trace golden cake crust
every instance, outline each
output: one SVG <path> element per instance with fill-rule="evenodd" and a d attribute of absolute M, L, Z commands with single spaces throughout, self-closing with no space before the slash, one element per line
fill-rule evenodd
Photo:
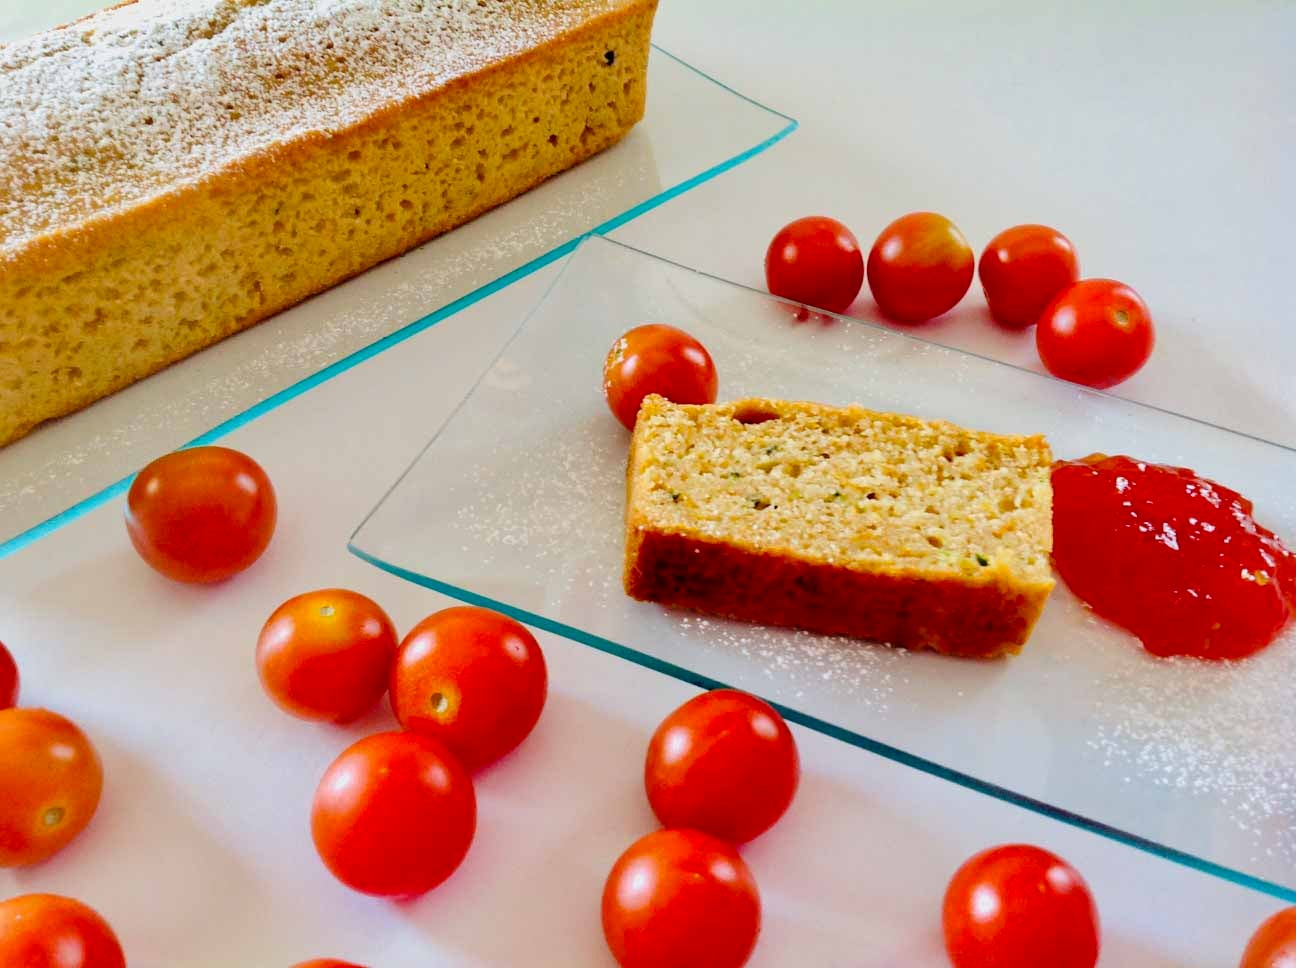
<path fill-rule="evenodd" d="M 618 141 L 643 115 L 649 38 L 656 0 L 363 0 L 326 5 L 330 11 L 355 9 L 359 20 L 287 37 L 293 54 L 267 67 L 252 44 L 265 17 L 321 6 L 316 0 L 184 0 L 165 18 L 160 0 L 121 5 L 20 44 L 0 48 L 0 87 L 10 122 L 0 127 L 0 230 L 0 445 L 14 439 L 43 420 L 71 411 L 484 212 Z M 159 79 L 136 106 L 122 107 L 109 77 L 86 78 L 90 94 L 70 89 L 40 95 L 42 72 L 119 68 L 137 74 L 150 29 L 170 43 L 159 62 L 187 56 L 214 72 L 255 65 L 299 99 L 299 111 L 262 103 L 263 117 L 240 112 L 264 101 L 264 90 L 248 80 L 220 107 L 243 132 L 202 155 L 201 140 L 226 129 L 209 110 L 193 130 L 169 129 L 164 111 L 179 81 Z M 409 19 L 443 10 L 456 28 L 430 32 L 442 43 L 416 64 L 417 46 L 400 65 L 380 64 L 358 79 L 317 56 L 331 42 L 333 52 L 371 51 L 365 10 L 402 12 L 397 26 L 377 29 L 408 33 Z M 50 112 L 86 110 L 105 97 L 113 111 L 132 111 L 139 140 L 165 145 L 152 152 L 115 136 L 96 141 L 91 121 L 72 139 Z M 370 85 L 354 98 L 313 105 L 302 91 Z M 515 24 L 516 37 L 493 42 L 501 23 Z M 23 104 L 44 97 L 48 110 Z"/>
<path fill-rule="evenodd" d="M 1026 642 L 1054 585 L 1048 560 L 1051 544 L 1051 452 L 1043 438 L 986 434 L 945 423 L 865 410 L 761 399 L 706 406 L 681 406 L 650 396 L 641 409 L 632 440 L 628 470 L 624 585 L 631 597 L 749 621 L 867 639 L 962 656 L 991 657 L 1016 652 Z"/>

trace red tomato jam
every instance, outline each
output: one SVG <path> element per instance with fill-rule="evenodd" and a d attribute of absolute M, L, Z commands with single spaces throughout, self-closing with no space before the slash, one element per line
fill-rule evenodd
<path fill-rule="evenodd" d="M 1065 583 L 1097 613 L 1139 636 L 1148 651 L 1159 656 L 1188 655 L 1209 659 L 1236 659 L 1256 652 L 1272 642 L 1296 608 L 1296 559 L 1271 532 L 1254 522 L 1250 500 L 1187 469 L 1146 463 L 1129 457 L 1095 455 L 1076 461 L 1059 461 L 1053 467 L 1054 511 L 1054 562 Z"/>

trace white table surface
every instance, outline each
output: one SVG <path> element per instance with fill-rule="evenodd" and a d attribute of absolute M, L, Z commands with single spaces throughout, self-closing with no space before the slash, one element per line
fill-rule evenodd
<path fill-rule="evenodd" d="M 541 637 L 551 666 L 552 700 L 536 734 L 521 752 L 480 777 L 481 828 L 467 863 L 449 884 L 418 903 L 399 907 L 349 894 L 314 859 L 304 820 L 315 777 L 348 739 L 366 730 L 322 730 L 282 718 L 260 696 L 250 662 L 256 628 L 278 601 L 305 588 L 344 583 L 379 598 L 403 628 L 444 602 L 348 557 L 344 539 L 461 395 L 550 277 L 547 269 L 238 430 L 227 442 L 261 458 L 277 485 L 283 511 L 275 545 L 250 573 L 215 590 L 178 589 L 149 573 L 126 546 L 115 501 L 0 563 L 0 636 L 21 655 L 30 701 L 68 710 L 100 741 L 110 783 L 101 817 L 79 845 L 33 872 L 0 874 L 0 894 L 58 889 L 99 906 L 126 939 L 134 968 L 277 965 L 328 954 L 372 965 L 609 965 L 596 923 L 600 881 L 618 850 L 653 825 L 638 783 L 642 751 L 657 720 L 691 693 L 689 687 L 552 636 Z M 1076 241 L 1085 273 L 1117 276 L 1142 291 L 1159 323 L 1160 345 L 1150 365 L 1119 393 L 1296 445 L 1296 343 L 1288 223 L 1296 207 L 1289 160 L 1296 155 L 1296 6 L 1179 4 L 1174 13 L 1118 5 L 1006 4 L 975 14 L 949 2 L 900 5 L 664 0 L 655 39 L 740 90 L 800 119 L 802 129 L 766 154 L 617 230 L 619 240 L 757 286 L 766 239 L 789 218 L 819 210 L 852 224 L 864 245 L 894 215 L 924 207 L 950 214 L 979 248 L 997 229 L 1023 220 L 1054 223 Z M 1232 965 L 1252 927 L 1280 902 L 973 794 L 798 728 L 805 769 L 802 791 L 784 823 L 745 851 L 766 896 L 766 930 L 753 965 L 940 965 L 939 899 L 948 875 L 966 855 L 998 841 L 1031 840 L 1063 853 L 1091 880 L 1104 919 L 1106 967 Z M 1034 366 L 1031 339 L 992 329 L 978 295 L 925 332 L 941 341 Z M 12 1 L 0 13 L 0 37 L 74 14 L 85 3 Z"/>

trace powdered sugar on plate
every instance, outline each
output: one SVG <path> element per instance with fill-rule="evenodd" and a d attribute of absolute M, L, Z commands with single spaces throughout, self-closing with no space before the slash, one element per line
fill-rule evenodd
<path fill-rule="evenodd" d="M 1146 655 L 1135 644 L 1098 679 L 1090 745 L 1108 770 L 1193 798 L 1202 798 L 1225 806 L 1225 814 L 1254 840 L 1260 853 L 1296 862 L 1296 758 L 1292 754 L 1292 741 L 1296 734 L 1296 706 L 1291 695 L 1296 675 L 1296 628 L 1291 627 L 1265 652 L 1239 662 L 1210 662 L 1188 658 L 1158 659 Z M 1154 676 L 1142 667 L 1155 662 Z"/>
<path fill-rule="evenodd" d="M 886 711 L 898 683 L 905 679 L 904 664 L 909 654 L 904 650 L 837 637 L 817 635 L 798 630 L 780 629 L 680 613 L 676 617 L 678 635 L 699 648 L 735 654 L 760 667 L 767 679 L 778 681 L 785 690 L 787 701 L 795 705 L 809 693 L 817 695 L 825 691 L 848 698 L 859 707 L 882 713 Z"/>

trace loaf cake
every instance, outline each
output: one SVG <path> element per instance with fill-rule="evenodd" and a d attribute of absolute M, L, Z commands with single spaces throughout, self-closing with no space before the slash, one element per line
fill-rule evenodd
<path fill-rule="evenodd" d="M 960 656 L 989 657 L 1016 652 L 1026 642 L 1052 588 L 1050 450 L 1043 437 L 1004 436 L 968 430 L 951 424 L 851 407 L 757 399 L 710 405 L 676 405 L 655 394 L 644 400 L 633 432 L 628 470 L 624 588 L 633 597 L 737 619 L 855 637 Z"/>
<path fill-rule="evenodd" d="M 618 141 L 643 115 L 650 30 L 657 0 L 136 0 L 0 49 L 0 445 L 19 437 L 43 420 L 67 413 L 485 211 Z"/>

